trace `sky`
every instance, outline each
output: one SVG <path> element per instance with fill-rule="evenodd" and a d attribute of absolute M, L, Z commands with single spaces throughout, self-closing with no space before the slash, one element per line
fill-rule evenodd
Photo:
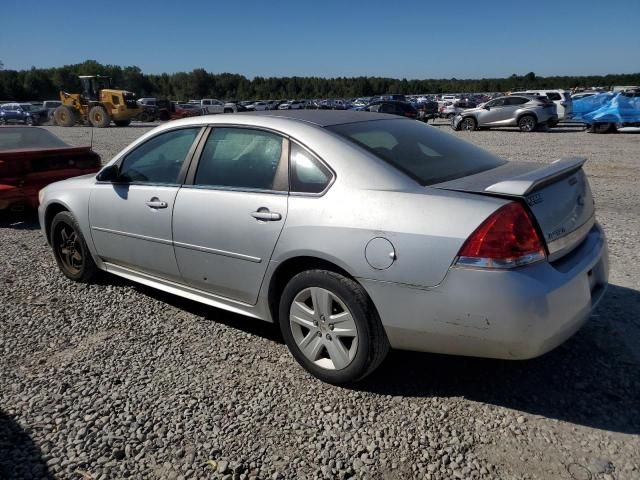
<path fill-rule="evenodd" d="M 208 1 L 201 0 L 111 1 L 89 0 L 0 0 L 0 59 L 6 69 L 22 69 L 79 63 L 88 59 L 122 66 L 137 65 L 146 73 L 168 73 L 204 68 L 213 73 L 230 72 L 248 76 L 379 76 L 410 79 L 502 77 L 534 71 L 538 76 L 631 73 L 640 72 L 640 0 L 617 0 L 609 9 L 605 3 L 593 0 L 573 1 L 437 1 L 264 0 Z"/>

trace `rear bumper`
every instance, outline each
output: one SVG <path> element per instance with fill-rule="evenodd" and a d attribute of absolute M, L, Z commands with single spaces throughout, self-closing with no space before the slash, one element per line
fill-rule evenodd
<path fill-rule="evenodd" d="M 608 260 L 606 238 L 597 223 L 578 248 L 557 262 L 550 263 L 546 261 L 511 271 L 489 271 L 478 269 L 452 268 L 439 286 L 427 290 L 396 284 L 360 279 L 376 306 L 392 347 L 399 349 L 506 359 L 526 359 L 541 355 L 561 344 L 575 333 L 589 318 L 592 311 L 604 294 L 608 279 Z"/>

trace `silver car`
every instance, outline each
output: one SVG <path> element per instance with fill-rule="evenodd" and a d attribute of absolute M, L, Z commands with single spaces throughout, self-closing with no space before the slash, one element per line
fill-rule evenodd
<path fill-rule="evenodd" d="M 593 198 L 580 159 L 564 159 L 547 166 L 530 163 L 510 163 L 420 122 L 377 113 L 299 110 L 195 117 L 167 123 L 145 134 L 110 161 L 100 173 L 55 183 L 40 192 L 39 222 L 63 274 L 74 280 L 87 283 L 101 270 L 190 299 L 261 320 L 278 323 L 290 351 L 304 368 L 327 383 L 355 382 L 375 370 L 391 348 L 507 359 L 523 359 L 538 356 L 562 343 L 581 327 L 603 294 L 608 278 L 606 236 L 595 220 Z"/>
<path fill-rule="evenodd" d="M 513 95 L 497 98 L 479 106 L 459 113 L 452 120 L 451 126 L 455 130 L 474 130 L 481 128 L 516 126 L 523 132 L 531 132 L 542 126 L 555 126 L 558 121 L 557 109 L 554 103 L 545 97 L 537 97 L 521 95 Z"/>

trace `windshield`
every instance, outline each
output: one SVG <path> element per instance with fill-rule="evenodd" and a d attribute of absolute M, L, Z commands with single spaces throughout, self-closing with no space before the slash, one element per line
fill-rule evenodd
<path fill-rule="evenodd" d="M 327 128 L 362 147 L 406 174 L 423 185 L 430 185 L 467 176 L 497 167 L 507 162 L 473 145 L 417 121 L 401 120 L 383 120 L 334 125 Z"/>
<path fill-rule="evenodd" d="M 0 129 L 0 151 L 39 148 L 47 148 L 66 147 L 69 146 L 60 139 L 48 131 L 40 128 L 8 127 L 4 127 Z"/>

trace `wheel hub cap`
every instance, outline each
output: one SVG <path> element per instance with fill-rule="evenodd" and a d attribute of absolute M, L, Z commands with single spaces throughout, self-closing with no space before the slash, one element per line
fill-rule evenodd
<path fill-rule="evenodd" d="M 330 291 L 319 287 L 308 287 L 297 294 L 290 308 L 290 325 L 294 340 L 296 344 L 304 356 L 318 366 L 330 370 L 339 370 L 347 367 L 354 360 L 358 345 L 358 332 L 354 318 L 342 300 Z"/>

